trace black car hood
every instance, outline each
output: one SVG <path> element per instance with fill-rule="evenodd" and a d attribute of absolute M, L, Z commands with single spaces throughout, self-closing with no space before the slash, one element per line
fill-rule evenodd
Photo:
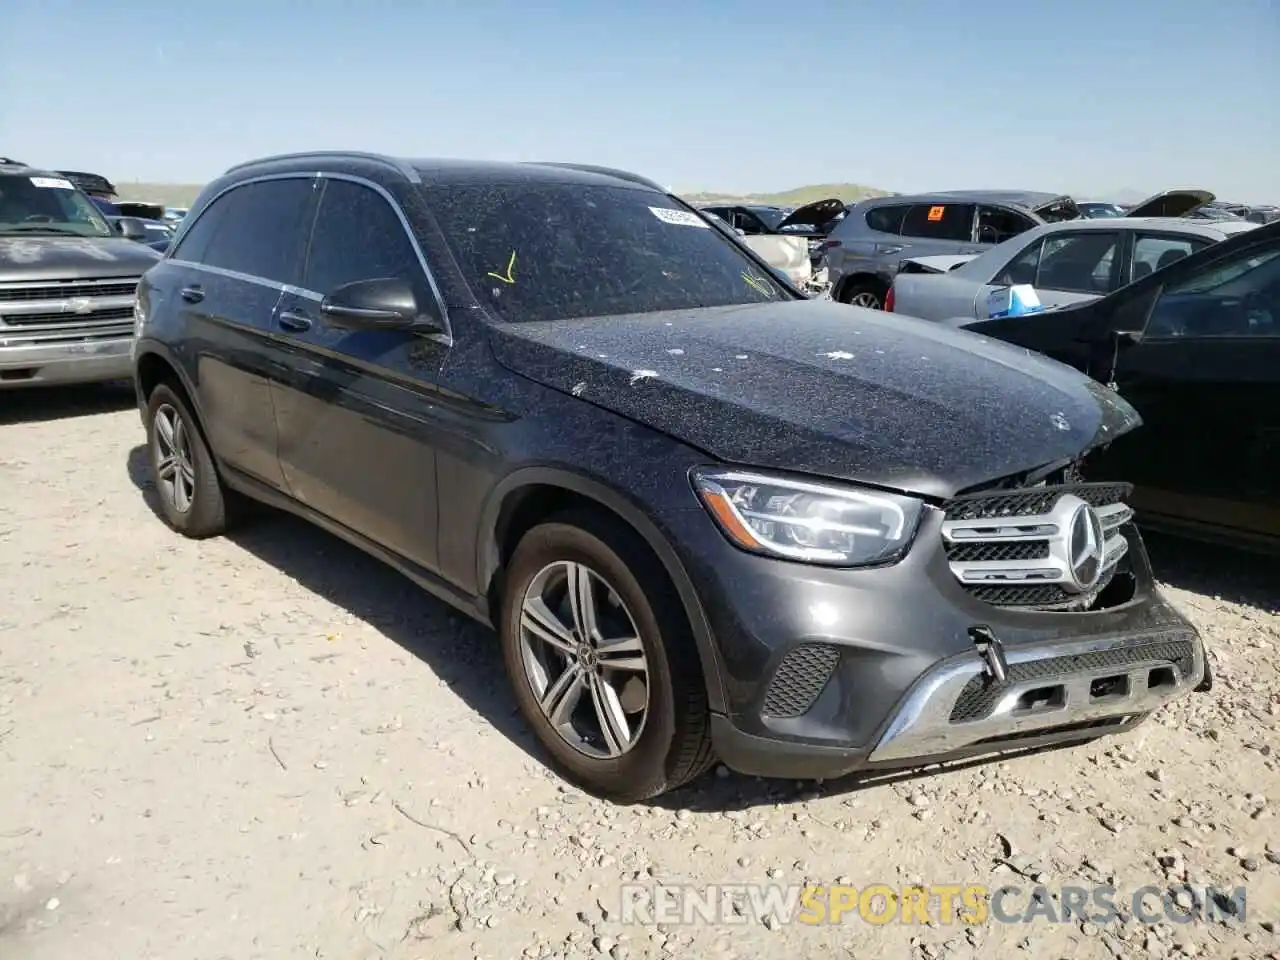
<path fill-rule="evenodd" d="M 496 328 L 491 342 L 499 362 L 518 373 L 666 433 L 723 461 L 857 481 L 938 498 L 1076 456 L 1125 432 L 1142 422 L 1131 406 L 1112 391 L 1068 367 L 1023 349 L 927 322 L 815 299 L 640 315 L 503 325 Z"/>
<path fill-rule="evenodd" d="M 143 244 L 117 237 L 92 238 L 29 233 L 19 236 L 10 235 L 0 236 L 0 282 L 88 279 L 139 276 L 160 259 L 160 254 Z"/>
<path fill-rule="evenodd" d="M 816 228 L 820 227 L 833 219 L 846 208 L 846 204 L 838 198 L 829 198 L 801 206 L 786 216 L 780 221 L 775 230 L 780 232 L 786 227 L 794 225 L 809 225 Z"/>

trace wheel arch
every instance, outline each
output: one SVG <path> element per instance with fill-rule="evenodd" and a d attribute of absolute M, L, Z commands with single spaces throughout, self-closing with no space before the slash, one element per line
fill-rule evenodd
<path fill-rule="evenodd" d="M 575 505 L 599 508 L 619 519 L 641 537 L 661 565 L 676 590 L 695 640 L 711 711 L 723 714 L 726 708 L 722 679 L 706 613 L 680 558 L 652 519 L 633 501 L 599 480 L 556 467 L 526 467 L 507 476 L 493 490 L 482 513 L 477 551 L 477 584 L 488 601 L 492 623 L 500 622 L 495 607 L 501 595 L 503 570 L 522 535 L 545 518 Z"/>
<path fill-rule="evenodd" d="M 838 288 L 833 293 L 833 298 L 842 302 L 846 302 L 846 298 L 852 288 L 860 284 L 873 285 L 880 289 L 882 297 L 888 290 L 892 282 L 877 272 L 864 270 L 853 273 L 841 278 Z"/>

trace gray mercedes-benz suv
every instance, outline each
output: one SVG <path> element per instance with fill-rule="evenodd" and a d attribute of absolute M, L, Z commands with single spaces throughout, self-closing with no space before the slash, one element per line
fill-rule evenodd
<path fill-rule="evenodd" d="M 295 512 L 389 563 L 437 596 L 497 630 L 514 702 L 560 770 L 592 791 L 626 801 L 649 797 L 697 777 L 715 758 L 746 774 L 830 778 L 866 765 L 900 765 L 1075 741 L 1125 729 L 1202 682 L 1206 662 L 1198 633 L 1158 592 L 1121 483 L 1087 483 L 1079 463 L 1141 421 L 1120 396 L 1065 365 L 930 323 L 806 298 L 678 198 L 635 175 L 596 169 L 321 153 L 264 159 L 234 168 L 204 189 L 167 257 L 145 275 L 139 291 L 136 385 L 164 520 L 191 538 L 221 533 L 246 496 Z"/>

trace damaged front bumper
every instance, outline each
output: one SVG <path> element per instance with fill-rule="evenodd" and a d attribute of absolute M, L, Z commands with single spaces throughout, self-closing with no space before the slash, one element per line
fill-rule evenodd
<path fill-rule="evenodd" d="M 910 761 L 982 749 L 1008 749 L 1029 738 L 1054 734 L 1097 735 L 1132 723 L 1199 687 L 1206 675 L 1206 657 L 1198 635 L 1189 631 L 1047 644 L 1001 652 L 1002 666 L 992 670 L 991 655 L 976 651 L 942 663 L 926 673 L 909 692 L 868 757 L 869 764 Z"/>

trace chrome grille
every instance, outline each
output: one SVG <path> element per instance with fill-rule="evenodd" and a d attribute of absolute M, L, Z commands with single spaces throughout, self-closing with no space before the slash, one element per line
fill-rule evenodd
<path fill-rule="evenodd" d="M 95 280 L 48 281 L 0 284 L 0 347 L 9 346 L 115 339 L 132 335 L 133 313 L 139 278 L 115 278 Z"/>
<path fill-rule="evenodd" d="M 98 280 L 81 280 L 10 284 L 0 285 L 0 302 L 61 300 L 79 297 L 113 297 L 118 296 L 131 297 L 136 294 L 139 278 L 110 278 Z"/>
<path fill-rule="evenodd" d="M 994 605 L 1053 610 L 1087 609 L 1110 583 L 1129 546 L 1124 530 L 1134 513 L 1124 502 L 1132 490 L 1129 484 L 1096 483 L 1059 485 L 1012 491 L 1002 490 L 959 497 L 947 504 L 942 533 L 950 568 L 961 584 L 977 598 Z"/>

